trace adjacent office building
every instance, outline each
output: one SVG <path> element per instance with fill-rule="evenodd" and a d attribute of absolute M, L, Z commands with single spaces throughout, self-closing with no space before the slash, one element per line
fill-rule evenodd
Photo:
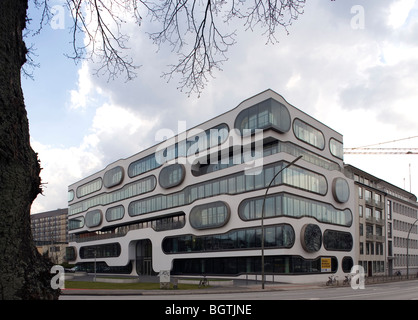
<path fill-rule="evenodd" d="M 61 264 L 65 259 L 65 253 L 68 242 L 68 208 L 63 209 L 59 209 L 30 215 L 31 221 L 31 229 L 34 243 L 38 250 L 42 254 L 48 254 L 48 255 L 54 263 Z"/>
<path fill-rule="evenodd" d="M 358 264 L 363 266 L 367 276 L 392 275 L 398 272 L 403 275 L 407 274 L 407 265 L 409 265 L 409 274 L 417 274 L 418 270 L 418 205 L 416 196 L 409 192 L 393 185 L 351 165 L 345 165 L 347 176 L 353 179 L 355 184 L 355 190 L 356 212 L 358 216 L 358 234 L 356 238 L 359 244 L 359 251 Z"/>
<path fill-rule="evenodd" d="M 198 126 L 179 133 L 171 139 L 162 142 L 129 158 L 116 161 L 100 171 L 69 186 L 69 208 L 68 212 L 70 241 L 67 256 L 70 261 L 92 271 L 94 261 L 98 271 L 117 272 L 131 274 L 154 274 L 166 269 L 176 275 L 210 275 L 234 277 L 260 277 L 262 251 L 265 257 L 264 270 L 268 280 L 292 282 L 310 282 L 325 281 L 330 274 L 337 274 L 342 278 L 358 260 L 358 243 L 355 239 L 358 232 L 357 198 L 354 181 L 346 176 L 343 161 L 343 139 L 342 135 L 293 106 L 275 92 L 268 90 L 244 101 L 231 110 Z"/>

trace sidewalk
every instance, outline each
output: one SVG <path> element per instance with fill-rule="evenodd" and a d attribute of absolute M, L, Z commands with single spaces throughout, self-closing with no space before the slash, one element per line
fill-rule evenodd
<path fill-rule="evenodd" d="M 116 295 L 120 296 L 127 295 L 146 295 L 150 296 L 155 295 L 181 295 L 204 294 L 235 293 L 265 291 L 275 291 L 296 290 L 311 289 L 324 288 L 324 284 L 301 284 L 279 283 L 274 283 L 266 282 L 264 291 L 261 287 L 261 281 L 234 280 L 234 284 L 226 286 L 212 286 L 208 288 L 195 289 L 191 290 L 171 289 L 166 290 L 162 289 L 156 290 L 122 289 L 62 289 L 62 295 Z M 157 282 L 159 281 L 158 277 L 141 277 L 140 282 Z M 85 281 L 93 281 L 93 276 L 89 275 L 90 276 L 81 277 L 76 280 Z"/>

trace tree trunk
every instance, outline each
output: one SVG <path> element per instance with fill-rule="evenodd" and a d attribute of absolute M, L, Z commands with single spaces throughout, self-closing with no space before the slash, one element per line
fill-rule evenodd
<path fill-rule="evenodd" d="M 22 32 L 25 27 L 28 0 L 0 0 L 0 7 L 0 299 L 48 299 L 57 298 L 59 293 L 51 288 L 50 281 L 52 277 L 50 270 L 52 264 L 38 253 L 33 243 L 30 221 L 30 208 L 33 201 L 41 191 L 40 167 L 37 155 L 30 146 L 29 127 L 21 85 L 21 67 L 25 63 L 27 50 L 22 38 Z"/>

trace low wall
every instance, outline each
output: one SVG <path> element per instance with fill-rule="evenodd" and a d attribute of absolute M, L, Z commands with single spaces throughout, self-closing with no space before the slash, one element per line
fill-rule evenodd
<path fill-rule="evenodd" d="M 96 281 L 98 282 L 113 283 L 139 283 L 141 279 L 137 278 L 112 278 L 100 277 L 96 277 Z"/>
<path fill-rule="evenodd" d="M 233 280 L 215 280 L 207 279 L 209 283 L 209 285 L 214 286 L 233 286 Z M 194 284 L 199 285 L 201 279 L 195 279 L 197 280 L 191 279 L 183 279 L 179 278 L 178 281 L 179 284 Z"/>

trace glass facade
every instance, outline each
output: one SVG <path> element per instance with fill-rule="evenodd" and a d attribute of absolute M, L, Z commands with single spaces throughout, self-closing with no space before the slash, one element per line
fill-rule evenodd
<path fill-rule="evenodd" d="M 155 189 L 156 185 L 156 180 L 155 176 L 149 176 L 149 177 L 127 184 L 122 188 L 112 192 L 100 194 L 74 204 L 69 206 L 69 215 L 77 214 L 87 210 L 92 207 L 99 205 L 107 205 L 119 201 L 142 194 L 149 192 Z"/>
<path fill-rule="evenodd" d="M 109 222 L 119 220 L 123 218 L 125 211 L 124 206 L 120 205 L 119 206 L 113 207 L 106 210 L 106 220 Z"/>
<path fill-rule="evenodd" d="M 334 208 L 332 205 L 305 198 L 291 194 L 285 193 L 279 193 L 266 196 L 264 216 L 266 218 L 282 217 L 281 216 L 297 218 L 310 217 L 315 219 L 319 222 L 349 227 L 352 225 L 353 218 L 352 213 L 349 209 L 341 210 Z M 246 221 L 251 220 L 261 219 L 262 205 L 264 197 L 254 197 L 256 198 L 246 199 L 240 204 L 238 213 L 241 219 Z"/>
<path fill-rule="evenodd" d="M 102 258 L 117 257 L 120 255 L 121 251 L 121 247 L 119 243 L 109 243 L 103 245 L 85 246 L 80 248 L 80 258 L 83 259 Z"/>
<path fill-rule="evenodd" d="M 193 155 L 197 152 L 209 149 L 209 148 L 217 146 L 226 141 L 229 135 L 229 128 L 225 123 L 205 131 L 202 131 L 198 134 L 176 143 L 156 152 L 156 153 L 135 161 L 130 164 L 128 170 L 128 174 L 131 178 L 155 169 L 159 167 L 166 162 L 181 157 L 185 157 Z"/>
<path fill-rule="evenodd" d="M 331 138 L 329 143 L 330 149 L 331 154 L 336 157 L 342 160 L 344 155 L 343 144 L 335 139 Z"/>
<path fill-rule="evenodd" d="M 68 193 L 68 202 L 70 202 L 74 200 L 75 195 L 74 190 L 69 190 Z"/>
<path fill-rule="evenodd" d="M 183 165 L 181 164 L 174 164 L 163 168 L 160 172 L 159 177 L 159 182 L 160 186 L 166 189 L 168 189 L 180 185 L 183 181 L 185 177 L 185 169 Z"/>
<path fill-rule="evenodd" d="M 156 154 L 152 154 L 152 155 L 142 158 L 131 163 L 128 168 L 128 176 L 131 178 L 135 177 L 142 174 L 155 169 L 161 166 L 162 164 L 157 162 L 155 155 Z"/>
<path fill-rule="evenodd" d="M 303 156 L 304 161 L 306 161 L 327 170 L 339 170 L 340 166 L 336 163 L 329 160 L 290 142 L 284 142 L 275 140 L 277 141 L 266 143 L 263 146 L 263 153 L 259 156 L 265 157 L 282 152 L 289 154 L 296 157 Z M 216 161 L 206 161 L 208 163 L 195 165 L 191 173 L 195 176 L 199 176 L 228 168 L 237 165 L 245 163 L 244 157 L 241 153 L 237 154 L 230 152 L 229 158 L 222 158 L 221 153 L 216 159 Z M 252 158 L 257 159 L 257 154 Z"/>
<path fill-rule="evenodd" d="M 326 250 L 333 251 L 345 251 L 350 252 L 353 248 L 353 238 L 351 234 L 352 233 L 333 230 L 325 230 L 324 235 L 324 247 Z"/>
<path fill-rule="evenodd" d="M 235 128 L 240 131 L 241 135 L 245 135 L 253 132 L 257 129 L 268 129 L 270 128 L 282 133 L 288 132 L 290 130 L 291 122 L 290 114 L 287 108 L 279 102 L 273 99 L 268 99 L 242 111 L 237 117 L 235 121 Z"/>
<path fill-rule="evenodd" d="M 124 175 L 124 171 L 122 167 L 121 166 L 117 166 L 117 167 L 111 169 L 105 172 L 103 180 L 104 185 L 106 188 L 110 188 L 119 185 L 123 180 Z"/>
<path fill-rule="evenodd" d="M 78 218 L 69 219 L 69 231 L 79 229 L 84 227 L 84 217 L 76 217 Z"/>
<path fill-rule="evenodd" d="M 241 172 L 216 179 L 207 181 L 194 185 L 186 187 L 182 191 L 170 194 L 153 196 L 145 199 L 134 201 L 129 204 L 128 212 L 130 216 L 134 216 L 190 204 L 197 200 L 211 197 L 223 194 L 237 194 L 265 188 L 269 184 L 272 177 L 287 164 L 283 161 L 265 166 L 259 175 L 246 175 L 245 172 Z M 293 166 L 288 168 L 276 179 L 272 185 L 287 185 L 321 195 L 327 194 L 327 183 L 325 177 L 321 175 L 303 168 Z"/>
<path fill-rule="evenodd" d="M 323 133 L 319 130 L 315 128 L 303 121 L 299 119 L 295 119 L 293 125 L 293 130 L 295 135 L 298 139 L 311 145 L 321 150 L 325 149 L 325 141 Z"/>
<path fill-rule="evenodd" d="M 86 213 L 85 220 L 86 226 L 89 227 L 96 227 L 100 225 L 102 221 L 102 211 L 98 209 L 96 209 Z"/>
<path fill-rule="evenodd" d="M 83 185 L 78 187 L 76 193 L 77 191 L 77 196 L 78 198 L 83 197 L 87 195 L 95 192 L 100 190 L 102 187 L 102 179 L 100 178 L 98 178 L 94 180 Z"/>
<path fill-rule="evenodd" d="M 254 228 L 250 228 L 234 230 L 224 234 L 219 234 L 203 236 L 187 235 L 168 237 L 163 240 L 162 248 L 165 253 L 170 254 L 194 252 L 200 252 L 223 251 L 233 250 L 256 249 L 260 249 L 262 233 L 261 226 Z M 293 228 L 287 224 L 281 224 L 265 227 L 264 238 L 264 245 L 266 249 L 281 248 L 290 248 L 294 245 L 295 235 Z"/>
<path fill-rule="evenodd" d="M 219 201 L 218 202 L 210 203 L 202 205 L 196 206 L 192 209 L 190 213 L 189 218 L 190 223 L 193 228 L 202 230 L 203 229 L 217 228 L 223 226 L 228 222 L 230 215 L 230 210 L 227 204 L 223 202 Z"/>
<path fill-rule="evenodd" d="M 173 268 L 171 274 L 178 275 L 186 274 L 203 275 L 227 275 L 236 276 L 242 274 L 261 273 L 261 256 L 253 256 L 251 257 L 231 257 L 209 258 L 205 258 L 173 259 Z M 300 256 L 294 255 L 281 255 L 277 256 L 265 256 L 265 270 L 266 274 L 281 274 L 285 275 L 296 274 L 300 275 L 305 274 L 316 274 L 325 273 L 321 271 L 321 256 L 314 259 L 306 259 Z M 335 273 L 338 269 L 338 261 L 336 257 L 326 257 L 331 259 L 331 269 L 328 273 Z"/>
<path fill-rule="evenodd" d="M 332 190 L 334 198 L 337 202 L 341 203 L 345 203 L 349 200 L 350 196 L 350 191 L 348 183 L 346 179 L 342 178 L 335 178 L 333 181 L 332 186 Z"/>
<path fill-rule="evenodd" d="M 69 187 L 69 227 L 72 244 L 67 255 L 87 269 L 91 267 L 92 259 L 97 258 L 97 263 L 103 271 L 135 272 L 147 275 L 149 270 L 158 272 L 160 267 L 172 264 L 171 274 L 224 275 L 256 274 L 261 272 L 261 243 L 266 250 L 265 269 L 266 274 L 297 275 L 326 274 L 348 269 L 354 262 L 350 256 L 353 246 L 350 187 L 342 172 L 343 149 L 340 136 L 316 121 L 310 122 L 308 116 L 299 110 L 272 98 L 257 99 L 257 103 L 222 115 L 222 122 L 214 123 L 221 117 L 210 120 L 203 130 L 197 127 L 184 132 L 130 159 L 122 159 L 97 174 Z M 288 163 L 284 159 L 303 156 L 301 161 L 282 170 Z M 264 158 L 263 164 L 249 174 L 248 170 L 259 158 Z M 264 219 L 270 219 L 262 232 L 260 222 L 264 200 Z M 264 198 L 263 195 L 269 184 L 276 189 Z M 331 262 L 331 268 L 324 270 L 322 259 Z M 109 267 L 104 261 L 111 257 L 109 264 L 119 267 Z M 258 143 L 262 144 L 262 150 L 256 150 Z M 257 140 L 262 131 L 262 141 Z"/>

